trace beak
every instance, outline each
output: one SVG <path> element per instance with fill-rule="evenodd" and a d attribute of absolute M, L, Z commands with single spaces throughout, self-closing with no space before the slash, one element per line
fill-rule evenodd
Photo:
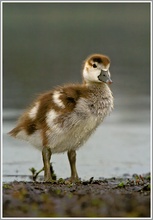
<path fill-rule="evenodd" d="M 101 70 L 101 72 L 99 76 L 98 77 L 99 80 L 108 84 L 110 84 L 114 81 L 111 80 L 109 71 L 107 71 Z"/>
<path fill-rule="evenodd" d="M 105 82 L 108 84 L 112 84 L 114 82 L 110 79 L 109 79 Z"/>

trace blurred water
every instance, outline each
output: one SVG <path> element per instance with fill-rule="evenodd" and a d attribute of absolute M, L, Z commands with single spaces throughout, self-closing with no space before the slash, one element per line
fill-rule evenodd
<path fill-rule="evenodd" d="M 130 174 L 137 173 L 145 173 L 150 171 L 150 98 L 150 3 L 134 3 L 76 4 L 55 4 L 49 3 L 45 4 L 19 3 L 8 3 L 3 5 L 3 118 L 3 169 L 4 181 L 17 179 L 18 180 L 22 179 L 21 175 L 30 175 L 29 168 L 34 167 L 39 170 L 42 166 L 42 162 L 41 153 L 26 143 L 9 137 L 6 133 L 15 126 L 15 122 L 22 111 L 34 98 L 37 94 L 50 89 L 57 85 L 69 82 L 81 82 L 81 68 L 82 62 L 89 54 L 96 53 L 104 53 L 111 57 L 111 71 L 113 82 L 111 86 L 115 99 L 115 108 L 110 117 L 107 118 L 85 145 L 78 151 L 77 164 L 79 176 L 84 179 L 94 176 L 95 178 L 104 177 L 120 176 L 126 173 Z M 67 156 L 66 154 L 61 154 L 52 156 L 53 165 L 58 177 L 69 177 L 70 171 Z"/>

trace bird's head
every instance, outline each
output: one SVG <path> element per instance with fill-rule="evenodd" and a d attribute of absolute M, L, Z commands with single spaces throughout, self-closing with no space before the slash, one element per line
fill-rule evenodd
<path fill-rule="evenodd" d="M 105 82 L 103 83 L 111 84 L 112 83 L 111 76 L 109 70 L 110 64 L 110 60 L 107 56 L 100 54 L 94 54 L 90 56 L 85 60 L 83 70 L 83 78 L 85 83 L 90 84 L 96 83 L 100 83 Z"/>

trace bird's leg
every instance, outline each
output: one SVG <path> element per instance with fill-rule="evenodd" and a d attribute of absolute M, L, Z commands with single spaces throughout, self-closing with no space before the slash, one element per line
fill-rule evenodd
<path fill-rule="evenodd" d="M 75 150 L 71 150 L 67 152 L 68 157 L 70 165 L 71 171 L 71 179 L 70 177 L 71 181 L 77 181 L 78 180 L 78 176 L 76 168 L 76 151 Z"/>
<path fill-rule="evenodd" d="M 44 145 L 42 152 L 43 161 L 44 165 L 44 181 L 46 182 L 50 182 L 54 181 L 52 179 L 50 167 L 51 152 L 51 149 L 49 147 L 45 146 Z"/>

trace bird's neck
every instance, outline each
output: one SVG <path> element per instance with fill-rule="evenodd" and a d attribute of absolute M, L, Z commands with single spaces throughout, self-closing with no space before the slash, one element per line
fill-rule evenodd
<path fill-rule="evenodd" d="M 96 87 L 94 88 L 108 87 L 108 85 L 107 84 L 103 82 L 99 82 L 87 81 L 83 80 L 83 85 L 84 85 L 88 87 L 94 87 L 92 88 Z"/>

